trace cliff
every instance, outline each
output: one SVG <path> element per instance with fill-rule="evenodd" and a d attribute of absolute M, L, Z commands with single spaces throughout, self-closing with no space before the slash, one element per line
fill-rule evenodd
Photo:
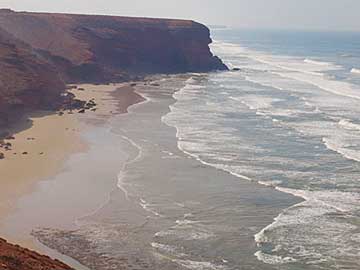
<path fill-rule="evenodd" d="M 0 238 L 0 270 L 69 270 L 73 269 L 57 260 L 53 260 L 46 256 L 40 255 L 37 253 L 20 247 L 16 245 L 9 244 L 4 240 Z"/>
<path fill-rule="evenodd" d="M 65 99 L 62 94 L 66 89 L 65 83 L 103 83 L 124 81 L 148 74 L 161 73 L 202 72 L 227 69 L 220 59 L 212 55 L 208 46 L 211 42 L 209 30 L 203 25 L 192 21 L 163 19 L 136 18 L 88 15 L 54 14 L 19 12 L 0 8 L 0 139 L 5 136 L 1 127 L 6 127 L 13 122 L 15 118 L 27 111 L 42 109 L 55 109 L 62 105 Z M 10 244 L 0 238 L 0 269 L 19 270 L 68 270 L 68 266 L 36 253 Z"/>
<path fill-rule="evenodd" d="M 16 12 L 6 9 L 0 9 L 0 126 L 5 125 L 12 121 L 12 116 L 17 115 L 26 110 L 46 108 L 55 108 L 61 100 L 60 95 L 65 89 L 64 83 L 102 83 L 126 81 L 148 74 L 162 73 L 203 72 L 228 69 L 220 59 L 212 55 L 208 46 L 211 41 L 208 28 L 201 24 L 186 20 L 156 19 L 90 15 L 57 14 L 41 13 Z"/>
<path fill-rule="evenodd" d="M 65 86 L 63 82 L 60 78 L 55 68 L 40 57 L 36 55 L 30 47 L 18 40 L 8 33 L 0 29 L 0 125 L 5 125 L 9 124 L 13 117 L 19 115 L 25 111 L 33 109 L 50 109 L 55 107 L 60 101 L 60 93 L 64 90 Z"/>
<path fill-rule="evenodd" d="M 208 28 L 201 24 L 192 21 L 163 19 L 137 18 L 90 15 L 58 14 L 15 12 L 4 10 L 0 13 L 0 23 L 1 27 L 32 47 L 44 56 L 57 67 L 64 80 L 68 82 L 104 82 L 125 80 L 137 75 L 156 73 L 203 72 L 215 70 L 223 70 L 227 68 L 218 58 L 213 56 L 208 46 L 211 41 Z"/>

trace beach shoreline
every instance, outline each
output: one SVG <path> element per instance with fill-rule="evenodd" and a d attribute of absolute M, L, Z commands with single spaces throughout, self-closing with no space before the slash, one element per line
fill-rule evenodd
<path fill-rule="evenodd" d="M 175 128 L 164 123 L 163 117 L 170 112 L 170 106 L 177 101 L 172 95 L 188 80 L 188 75 L 175 77 L 161 77 L 152 84 L 147 82 L 126 84 L 121 89 L 113 85 L 101 86 L 87 85 L 77 86 L 84 89 L 75 94 L 77 98 L 87 100 L 95 98 L 98 108 L 95 113 L 74 114 L 82 127 L 78 133 L 79 139 L 87 145 L 85 151 L 71 154 L 62 165 L 64 169 L 53 176 L 38 183 L 37 188 L 19 200 L 19 207 L 6 220 L 6 231 L 8 235 L 0 234 L 10 241 L 21 244 L 58 259 L 77 269 L 97 268 L 104 269 L 113 263 L 126 269 L 141 265 L 161 269 L 182 269 L 177 254 L 168 254 L 160 249 L 168 244 L 165 235 L 174 230 L 195 230 L 191 235 L 204 238 L 196 241 L 209 241 L 210 246 L 217 235 L 225 233 L 223 238 L 235 234 L 222 231 L 212 232 L 207 221 L 201 226 L 204 212 L 208 218 L 214 218 L 211 209 L 216 209 L 211 198 L 223 189 L 230 194 L 234 192 L 234 187 L 241 194 L 238 211 L 249 218 L 241 221 L 241 215 L 237 217 L 244 228 L 252 228 L 243 235 L 238 235 L 237 241 L 241 242 L 241 252 L 255 264 L 261 264 L 253 255 L 257 249 L 253 235 L 272 221 L 280 211 L 293 203 L 293 196 L 283 195 L 271 188 L 247 181 L 241 181 L 236 177 L 225 172 L 202 164 L 179 149 Z M 203 261 L 199 258 L 190 256 L 184 263 L 222 266 L 227 261 L 235 260 L 232 253 L 227 254 L 219 251 L 214 262 L 212 253 L 206 254 L 208 261 Z M 99 251 L 112 245 L 122 245 L 117 254 L 107 251 L 108 256 L 102 256 L 104 251 Z M 169 259 L 157 261 L 153 256 L 154 252 Z M 192 244 L 192 240 L 187 240 L 186 247 L 198 249 L 196 243 Z M 135 237 L 129 237 L 138 226 L 142 228 Z M 223 243 L 227 249 L 231 239 L 225 239 Z M 95 97 L 99 94 L 103 95 L 101 101 Z M 263 213 L 252 216 L 255 210 Z M 12 238 L 20 233 L 22 238 Z M 269 198 L 269 204 L 263 198 Z M 217 218 L 211 222 L 218 223 Z"/>
<path fill-rule="evenodd" d="M 98 85 L 84 84 L 73 86 L 69 92 L 73 93 L 77 99 L 88 102 L 92 100 L 97 105 L 83 113 L 78 109 L 57 112 L 43 111 L 34 112 L 26 116 L 29 120 L 25 119 L 9 130 L 12 135 L 3 141 L 9 145 L 9 149 L 4 152 L 5 158 L 0 161 L 0 169 L 2 188 L 0 192 L 0 235 L 10 242 L 47 254 L 52 253 L 58 257 L 55 252 L 50 252 L 29 235 L 25 239 L 23 236 L 19 237 L 7 233 L 3 226 L 5 222 L 17 209 L 19 200 L 25 196 L 35 192 L 43 182 L 52 178 L 63 171 L 66 161 L 73 155 L 88 152 L 90 145 L 83 136 L 89 129 L 103 125 L 114 115 L 126 113 L 129 106 L 144 100 L 141 96 L 134 92 L 133 83 L 118 83 L 120 84 Z"/>
<path fill-rule="evenodd" d="M 107 153 L 106 157 L 96 148 L 90 156 L 94 155 L 113 160 L 126 153 L 130 154 L 119 162 L 108 165 L 105 172 L 100 172 L 101 181 L 96 184 L 97 178 L 82 180 L 82 184 L 98 187 L 110 186 L 114 189 L 100 190 L 96 194 L 103 192 L 109 196 L 102 199 L 102 203 L 87 215 L 79 218 L 78 229 L 59 228 L 58 223 L 54 226 L 41 226 L 32 233 L 41 243 L 73 258 L 90 268 L 99 269 L 109 269 L 115 265 L 120 269 L 131 269 L 135 267 L 157 269 L 181 269 L 186 264 L 216 267 L 223 267 L 227 262 L 236 264 L 239 257 L 238 252 L 252 264 L 260 265 L 265 269 L 272 269 L 257 260 L 254 254 L 257 249 L 254 239 L 255 234 L 270 223 L 281 211 L 294 203 L 294 197 L 279 192 L 270 187 L 265 187 L 254 182 L 244 181 L 224 171 L 205 165 L 183 153 L 179 148 L 175 128 L 164 123 L 163 117 L 170 112 L 169 106 L 176 102 L 172 95 L 184 84 L 188 76 L 160 77 L 154 85 L 139 84 L 135 91 L 146 98 L 147 102 L 139 103 L 129 109 L 129 114 L 113 117 L 108 129 L 112 135 L 101 146 L 118 148 L 117 141 L 120 145 L 128 145 L 123 152 L 114 150 L 114 154 Z M 236 205 L 239 215 L 232 216 L 234 224 L 224 228 L 221 221 L 224 217 L 214 216 L 217 206 L 213 198 L 224 192 L 239 197 Z M 215 254 L 210 251 L 202 257 L 196 255 L 203 240 L 216 249 L 218 237 L 224 237 L 221 243 L 225 248 Z M 240 245 L 240 251 L 236 252 L 231 247 L 235 236 Z M 71 175 L 72 179 L 78 179 L 77 168 L 71 167 Z M 88 159 L 93 164 L 102 167 L 105 162 Z M 217 214 L 224 215 L 228 211 L 234 211 L 232 206 L 230 210 L 226 207 Z M 247 228 L 245 234 L 238 234 L 238 227 Z M 185 247 L 183 252 L 177 253 L 178 245 Z M 162 257 L 167 259 L 160 259 L 153 253 Z M 93 167 L 92 172 L 99 171 Z"/>

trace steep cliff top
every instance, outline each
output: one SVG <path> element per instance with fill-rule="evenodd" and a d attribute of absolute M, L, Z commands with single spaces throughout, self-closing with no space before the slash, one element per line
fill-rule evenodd
<path fill-rule="evenodd" d="M 93 20 L 106 20 L 111 21 L 114 23 L 121 23 L 126 26 L 133 28 L 140 27 L 138 28 L 147 27 L 156 27 L 163 28 L 161 27 L 172 28 L 191 28 L 197 26 L 202 28 L 206 28 L 205 26 L 192 20 L 178 19 L 157 18 L 139 17 L 116 16 L 110 15 L 84 14 L 60 13 L 52 13 L 34 12 L 14 11 L 10 9 L 0 9 L 0 14 L 10 16 L 31 16 L 50 19 L 61 22 L 77 19 L 85 19 L 90 18 Z"/>
<path fill-rule="evenodd" d="M 190 20 L 159 19 L 149 18 L 138 18 L 114 16 L 96 15 L 63 14 L 59 13 L 47 13 L 17 12 L 5 9 L 0 11 L 0 26 L 34 48 L 50 52 L 54 55 L 62 57 L 69 60 L 74 64 L 78 65 L 90 62 L 96 57 L 91 48 L 96 42 L 89 44 L 89 40 L 95 36 L 106 39 L 122 38 L 122 43 L 133 40 L 135 36 L 145 35 L 149 31 L 185 32 L 198 33 L 192 37 L 198 36 L 207 42 L 210 42 L 208 28 L 201 24 Z"/>

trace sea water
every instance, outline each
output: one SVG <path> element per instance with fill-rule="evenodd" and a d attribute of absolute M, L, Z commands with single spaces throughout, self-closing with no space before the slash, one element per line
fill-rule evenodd
<path fill-rule="evenodd" d="M 224 30 L 213 30 L 212 51 L 221 57 L 230 68 L 239 67 L 240 71 L 218 72 L 207 74 L 195 73 L 151 78 L 157 83 L 139 82 L 136 89 L 147 101 L 131 107 L 128 114 L 114 115 L 104 127 L 106 138 L 90 131 L 94 147 L 101 142 L 98 149 L 86 159 L 87 179 L 81 179 L 83 190 L 99 184 L 98 192 L 102 192 L 105 183 L 111 183 L 110 193 L 105 194 L 107 199 L 92 211 L 79 216 L 75 221 L 78 228 L 70 231 L 40 224 L 32 233 L 44 244 L 79 261 L 90 269 L 104 270 L 111 269 L 191 269 L 210 270 L 219 269 L 240 270 L 360 269 L 360 75 L 360 33 L 321 33 Z M 76 166 L 65 175 L 69 183 L 79 182 Z M 101 155 L 106 155 L 105 162 L 101 162 Z M 55 207 L 48 214 L 57 213 Z M 62 186 L 66 183 L 62 180 L 57 183 Z"/>
<path fill-rule="evenodd" d="M 187 85 L 174 95 L 177 101 L 171 108 L 172 112 L 165 117 L 166 122 L 178 128 L 179 148 L 206 164 L 229 172 L 239 177 L 239 181 L 250 180 L 302 198 L 305 200 L 286 209 L 270 224 L 257 233 L 254 238 L 259 249 L 255 254 L 257 258 L 267 264 L 277 265 L 282 270 L 292 266 L 296 269 L 360 269 L 360 263 L 360 113 L 360 33 L 332 33 L 219 30 L 212 33 L 215 41 L 212 47 L 213 52 L 220 56 L 230 68 L 240 68 L 240 71 L 215 73 L 209 76 L 195 75 L 187 81 Z"/>

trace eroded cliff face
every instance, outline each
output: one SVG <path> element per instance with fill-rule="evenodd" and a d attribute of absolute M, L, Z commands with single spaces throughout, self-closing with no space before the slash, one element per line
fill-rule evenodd
<path fill-rule="evenodd" d="M 60 78 L 55 68 L 40 57 L 28 46 L 12 37 L 9 33 L 0 29 L 0 125 L 7 125 L 12 119 L 26 110 L 31 109 L 50 109 L 60 102 L 61 92 L 65 89 L 65 84 Z"/>
<path fill-rule="evenodd" d="M 184 20 L 177 20 L 121 17 L 108 16 L 34 13 L 3 11 L 0 15 L 0 23 L 1 27 L 43 54 L 48 56 L 49 61 L 54 62 L 66 81 L 77 82 L 81 81 L 92 82 L 117 81 L 127 79 L 134 75 L 154 73 L 172 73 L 193 71 L 202 72 L 227 69 L 219 58 L 213 56 L 208 46 L 211 41 L 209 31 L 206 27 L 196 22 Z"/>
<path fill-rule="evenodd" d="M 60 101 L 60 96 L 65 87 L 64 83 L 102 83 L 126 81 L 147 74 L 162 73 L 203 72 L 227 69 L 220 59 L 212 55 L 208 46 L 211 41 L 209 31 L 205 26 L 192 21 L 182 20 L 119 17 L 109 16 L 59 14 L 16 12 L 0 8 L 0 124 L 8 123 L 12 112 L 17 112 L 29 109 L 52 108 Z"/>

